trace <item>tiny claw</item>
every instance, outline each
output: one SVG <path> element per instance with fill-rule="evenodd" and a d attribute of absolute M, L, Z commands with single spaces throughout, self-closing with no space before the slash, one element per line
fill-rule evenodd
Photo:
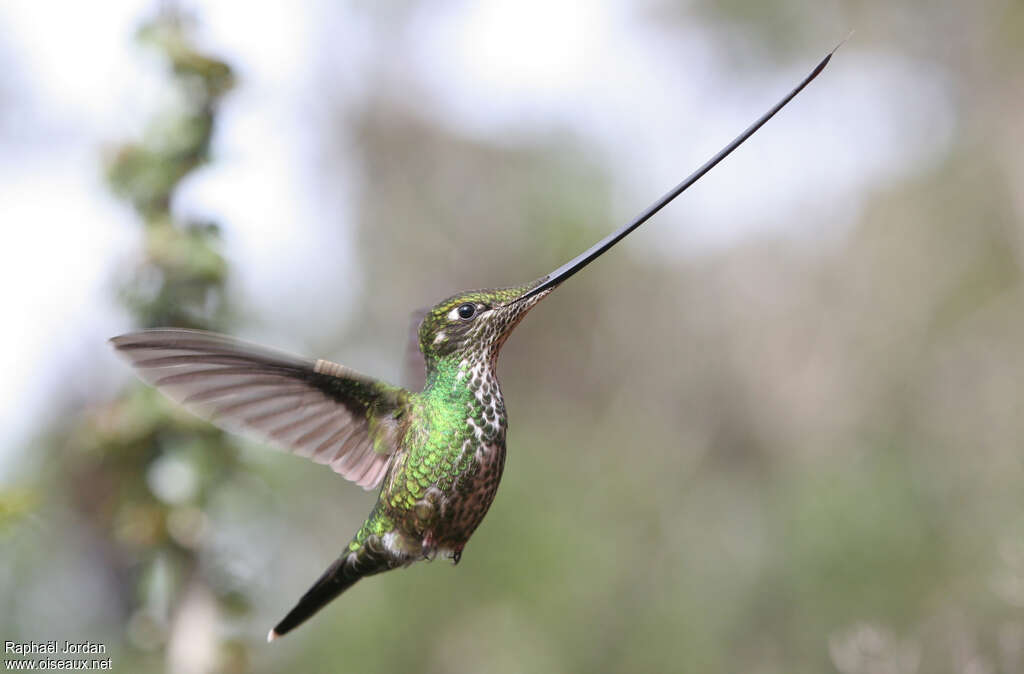
<path fill-rule="evenodd" d="M 462 549 L 461 547 L 452 551 L 451 558 L 453 566 L 458 564 L 461 559 L 462 553 Z"/>

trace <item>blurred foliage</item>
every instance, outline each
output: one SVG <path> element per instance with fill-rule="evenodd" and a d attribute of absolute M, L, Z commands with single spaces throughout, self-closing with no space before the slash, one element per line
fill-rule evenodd
<path fill-rule="evenodd" d="M 106 579 L 117 600 L 94 617 L 112 627 L 119 638 L 99 638 L 114 651 L 114 661 L 122 671 L 247 671 L 247 646 L 230 633 L 230 617 L 249 605 L 248 597 L 210 568 L 210 550 L 205 538 L 208 507 L 238 467 L 237 453 L 217 430 L 186 415 L 140 383 L 109 403 L 96 405 L 59 427 L 45 442 L 51 457 L 34 490 L 3 494 L 2 505 L 4 521 L 34 506 L 43 510 L 45 520 L 59 519 L 58 511 L 70 519 L 63 525 L 86 533 L 82 542 L 60 544 L 50 539 L 57 531 L 27 532 L 20 545 L 46 548 L 54 544 L 93 560 L 82 572 Z M 224 290 L 228 269 L 219 251 L 219 228 L 215 223 L 181 220 L 170 211 L 174 195 L 184 178 L 209 161 L 210 145 L 221 100 L 234 84 L 229 66 L 194 49 L 189 35 L 191 20 L 169 6 L 139 30 L 138 40 L 165 60 L 170 77 L 166 107 L 158 112 L 140 140 L 122 145 L 108 159 L 107 176 L 111 189 L 132 206 L 144 231 L 142 256 L 122 285 L 121 295 L 139 327 L 178 325 L 199 328 L 224 328 L 226 313 Z M 53 572 L 41 559 L 42 573 Z"/>
<path fill-rule="evenodd" d="M 650 23 L 672 40 L 697 27 L 749 67 L 788 59 L 802 45 L 860 30 L 846 53 L 898 53 L 947 77 L 958 129 L 949 151 L 868 193 L 853 227 L 833 240 L 808 244 L 764 236 L 724 250 L 669 262 L 624 245 L 541 304 L 511 339 L 499 364 L 511 418 L 508 464 L 498 498 L 458 567 L 427 563 L 362 582 L 293 635 L 266 647 L 262 635 L 336 555 L 373 500 L 318 466 L 227 446 L 220 434 L 141 387 L 86 411 L 83 422 L 43 436 L 54 457 L 36 485 L 0 493 L 0 539 L 11 552 L 0 572 L 27 589 L 2 597 L 3 633 L 36 639 L 53 625 L 120 646 L 115 659 L 123 671 L 503 672 L 1024 673 L 1024 475 L 1020 384 L 1024 378 L 1020 136 L 1021 3 L 751 3 L 665 2 L 643 5 Z M 346 98 L 323 73 L 323 183 L 359 175 L 357 248 L 366 290 L 343 332 L 314 338 L 340 347 L 327 358 L 369 352 L 379 362 L 401 359 L 406 311 L 462 289 L 527 281 L 553 268 L 609 229 L 609 181 L 569 130 L 514 143 L 461 135 L 422 112 L 400 39 L 422 7 L 411 3 L 355 3 L 367 34 L 368 91 Z M 142 32 L 171 63 L 177 101 L 140 142 L 118 149 L 109 166 L 112 187 L 137 210 L 145 230 L 144 256 L 122 291 L 139 324 L 226 328 L 225 269 L 215 225 L 181 221 L 168 208 L 179 182 L 208 159 L 218 103 L 231 84 L 230 68 L 194 51 L 180 21 L 163 18 Z M 324 42 L 337 39 L 325 20 Z"/>

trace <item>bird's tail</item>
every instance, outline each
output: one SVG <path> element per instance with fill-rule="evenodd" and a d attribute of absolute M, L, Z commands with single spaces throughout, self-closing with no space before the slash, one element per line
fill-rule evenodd
<path fill-rule="evenodd" d="M 361 578 L 379 573 L 400 566 L 403 560 L 398 559 L 384 545 L 380 537 L 371 534 L 356 551 L 348 551 L 336 560 L 301 598 L 295 606 L 268 634 L 268 642 L 284 635 L 308 619 L 328 603 L 357 582 Z"/>

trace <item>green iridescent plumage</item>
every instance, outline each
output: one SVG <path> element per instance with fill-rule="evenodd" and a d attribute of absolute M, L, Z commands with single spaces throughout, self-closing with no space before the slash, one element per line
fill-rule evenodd
<path fill-rule="evenodd" d="M 441 302 L 423 317 L 418 332 L 427 372 L 423 391 L 412 392 L 374 380 L 335 363 L 302 359 L 205 332 L 169 329 L 150 330 L 114 338 L 114 346 L 131 360 L 141 376 L 177 401 L 226 428 L 258 434 L 292 452 L 331 466 L 335 471 L 365 487 L 382 486 L 375 506 L 344 552 L 271 633 L 272 638 L 288 632 L 360 578 L 444 553 L 457 562 L 465 545 L 487 511 L 495 495 L 504 465 L 506 414 L 495 371 L 499 349 L 520 319 L 550 291 L 519 299 L 540 282 L 518 287 L 462 293 Z"/>
<path fill-rule="evenodd" d="M 362 375 L 334 362 L 299 358 L 210 333 L 175 329 L 152 330 L 115 337 L 111 343 L 133 363 L 141 376 L 179 402 L 225 428 L 254 433 L 294 453 L 326 465 L 364 488 L 382 487 L 372 511 L 344 551 L 268 636 L 271 640 L 293 629 L 361 578 L 444 553 L 458 563 L 464 547 L 492 503 L 504 467 L 507 415 L 495 372 L 499 351 L 512 330 L 533 306 L 564 281 L 594 260 L 674 199 L 741 144 L 819 74 L 831 58 L 831 51 L 797 87 L 716 155 L 640 215 L 552 273 L 524 286 L 460 293 L 439 303 L 423 317 L 417 334 L 427 370 L 423 391 L 411 392 Z"/>
<path fill-rule="evenodd" d="M 408 394 L 400 414 L 402 430 L 376 505 L 341 557 L 308 592 L 272 632 L 270 638 L 286 633 L 359 579 L 444 552 L 457 564 L 467 542 L 491 505 L 502 474 L 505 455 L 506 413 L 495 370 L 499 350 L 512 329 L 547 292 L 516 301 L 537 283 L 520 287 L 462 293 L 437 304 L 422 320 L 418 335 L 427 370 L 423 392 Z"/>

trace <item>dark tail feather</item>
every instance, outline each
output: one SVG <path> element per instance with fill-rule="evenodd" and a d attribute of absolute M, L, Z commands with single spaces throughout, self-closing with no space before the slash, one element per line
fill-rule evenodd
<path fill-rule="evenodd" d="M 268 634 L 268 642 L 287 633 L 308 619 L 336 597 L 353 585 L 361 578 L 394 568 L 400 564 L 385 548 L 378 537 L 372 535 L 358 551 L 346 553 L 334 562 L 302 597 L 295 606 Z"/>
<path fill-rule="evenodd" d="M 271 631 L 268 635 L 268 642 L 287 633 L 309 618 L 329 602 L 354 584 L 360 576 L 346 572 L 349 558 L 353 555 L 349 553 L 336 560 L 301 598 L 292 610 Z"/>

